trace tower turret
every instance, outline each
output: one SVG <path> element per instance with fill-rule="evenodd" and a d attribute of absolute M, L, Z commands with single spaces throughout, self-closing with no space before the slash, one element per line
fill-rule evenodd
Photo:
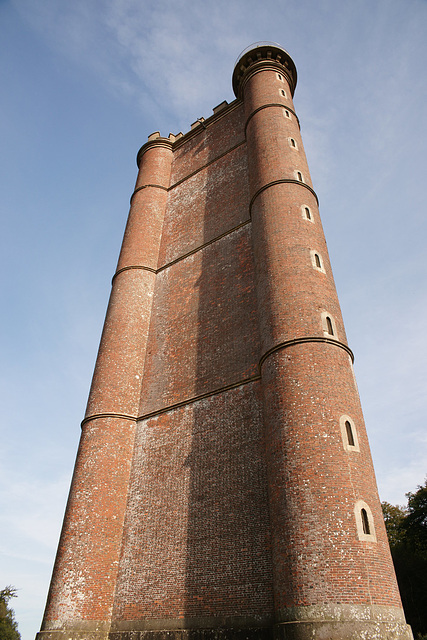
<path fill-rule="evenodd" d="M 411 637 L 405 624 L 387 540 L 353 368 L 353 354 L 348 346 L 318 208 L 318 199 L 312 185 L 295 110 L 292 100 L 296 82 L 295 66 L 287 52 L 277 45 L 260 43 L 241 54 L 234 71 L 233 84 L 236 95 L 243 99 L 248 153 L 252 236 L 256 275 L 259 325 L 261 337 L 260 366 L 267 459 L 268 490 L 272 538 L 274 599 L 277 638 L 310 638 Z"/>
<path fill-rule="evenodd" d="M 117 268 L 114 278 L 86 411 L 82 426 L 82 434 L 44 617 L 39 637 L 52 640 L 71 636 L 76 639 L 106 638 L 110 629 L 132 463 L 135 434 L 159 249 L 171 167 L 171 141 L 160 138 L 146 143 L 138 156 L 139 170 Z"/>

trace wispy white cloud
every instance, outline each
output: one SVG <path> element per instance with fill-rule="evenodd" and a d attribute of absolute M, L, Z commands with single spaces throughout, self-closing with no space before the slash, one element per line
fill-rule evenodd
<path fill-rule="evenodd" d="M 220 2 L 208 7 L 204 3 L 182 2 L 140 2 L 136 0 L 104 0 L 95 4 L 77 0 L 71 4 L 47 0 L 41 5 L 25 0 L 15 3 L 22 15 L 54 49 L 89 69 L 125 99 L 136 101 L 142 108 L 175 114 L 173 118 L 189 128 L 190 120 L 201 114 L 195 110 L 211 109 L 225 93 L 229 93 L 230 55 L 235 57 L 239 39 L 245 42 L 239 6 Z M 223 90 L 217 91 L 222 84 Z"/>

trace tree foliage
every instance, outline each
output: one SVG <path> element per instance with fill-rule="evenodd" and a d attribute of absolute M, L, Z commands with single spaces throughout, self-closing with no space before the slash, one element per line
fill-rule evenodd
<path fill-rule="evenodd" d="M 425 484 L 418 487 L 416 491 L 407 493 L 407 506 L 403 507 L 390 505 L 387 501 L 382 503 L 384 518 L 403 605 L 407 621 L 412 627 L 415 637 L 427 637 L 427 478 Z"/>
<path fill-rule="evenodd" d="M 396 546 L 404 541 L 403 521 L 405 520 L 406 514 L 405 508 L 400 506 L 394 506 L 387 502 L 382 502 L 383 515 L 387 532 L 389 543 L 391 548 Z"/>
<path fill-rule="evenodd" d="M 18 631 L 18 625 L 14 617 L 14 610 L 8 606 L 9 600 L 12 598 L 17 597 L 16 590 L 13 586 L 9 585 L 2 590 L 0 590 L 0 640 L 21 640 L 20 634 Z"/>
<path fill-rule="evenodd" d="M 403 524 L 405 532 L 405 538 L 414 549 L 427 556 L 427 478 L 424 486 L 419 486 L 416 492 L 412 493 L 410 492 L 405 495 L 408 499 L 407 514 Z"/>

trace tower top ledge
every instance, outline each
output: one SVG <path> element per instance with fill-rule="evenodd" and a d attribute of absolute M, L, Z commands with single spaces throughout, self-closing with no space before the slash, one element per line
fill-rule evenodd
<path fill-rule="evenodd" d="M 295 64 L 288 52 L 277 43 L 265 41 L 261 41 L 253 44 L 243 50 L 236 61 L 233 73 L 232 80 L 233 91 L 237 97 L 241 97 L 242 82 L 250 68 L 267 63 L 272 63 L 276 66 L 281 67 L 284 74 L 288 78 L 292 94 L 294 93 L 297 81 L 297 73 Z"/>

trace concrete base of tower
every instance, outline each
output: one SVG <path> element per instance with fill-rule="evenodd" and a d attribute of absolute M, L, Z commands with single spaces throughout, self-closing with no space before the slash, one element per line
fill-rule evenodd
<path fill-rule="evenodd" d="M 84 620 L 75 620 L 62 623 L 58 621 L 47 623 L 43 625 L 41 631 L 36 634 L 35 640 L 107 640 L 110 628 L 110 621 Z"/>
<path fill-rule="evenodd" d="M 40 633 L 36 634 L 36 640 L 273 640 L 273 628 L 254 627 L 254 628 L 249 627 L 241 629 L 235 628 L 171 629 L 147 630 L 115 632 L 106 635 L 98 632 L 85 632 L 78 630 L 59 631 Z"/>
<path fill-rule="evenodd" d="M 36 640 L 273 640 L 273 616 L 269 616 L 194 617 L 174 619 L 157 619 L 122 621 L 114 621 L 110 624 L 92 621 L 81 621 L 73 623 L 69 623 L 55 629 L 44 629 L 37 634 Z"/>
<path fill-rule="evenodd" d="M 37 634 L 36 640 L 362 640 L 413 640 L 411 628 L 405 621 L 403 610 L 395 607 L 330 604 L 313 606 L 288 608 L 281 611 L 275 624 L 270 616 L 249 618 L 245 617 L 166 619 L 139 620 L 106 622 L 88 621 L 80 621 L 52 629 L 44 629 Z"/>
<path fill-rule="evenodd" d="M 92 631 L 84 631 L 80 629 L 68 629 L 66 630 L 46 631 L 37 633 L 35 640 L 108 640 L 108 632 Z"/>
<path fill-rule="evenodd" d="M 273 631 L 271 627 L 269 628 L 246 628 L 242 629 L 232 628 L 191 629 L 165 630 L 136 632 L 114 633 L 110 634 L 109 640 L 273 640 Z"/>
<path fill-rule="evenodd" d="M 311 623 L 289 623 L 276 625 L 274 632 L 274 640 L 359 640 L 363 639 L 376 640 L 413 640 L 413 635 L 410 626 L 405 624 L 377 623 L 347 623 L 343 622 L 339 623 L 335 622 Z"/>
<path fill-rule="evenodd" d="M 280 612 L 280 622 L 274 626 L 274 640 L 359 640 L 363 638 L 371 640 L 413 640 L 413 634 L 410 626 L 406 624 L 403 610 L 395 607 L 355 605 L 329 604 L 313 606 L 288 608 Z"/>
<path fill-rule="evenodd" d="M 108 640 L 273 640 L 273 627 L 274 621 L 271 615 L 265 616 L 238 616 L 188 617 L 177 619 L 154 619 L 142 621 L 116 621 L 112 623 Z"/>

